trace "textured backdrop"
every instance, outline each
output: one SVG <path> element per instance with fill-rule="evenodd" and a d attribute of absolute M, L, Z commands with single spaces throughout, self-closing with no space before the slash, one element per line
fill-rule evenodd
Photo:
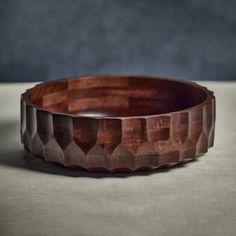
<path fill-rule="evenodd" d="M 0 0 L 0 81 L 39 81 L 55 79 L 73 75 L 94 74 L 112 74 L 116 73 L 129 74 L 142 74 L 171 76 L 184 79 L 205 80 L 234 80 L 236 72 L 236 1 L 232 0 L 225 1 L 221 0 L 188 0 L 182 1 L 170 0 L 166 1 L 150 0 L 80 0 L 76 1 L 69 0 L 65 1 L 53 0 Z"/>

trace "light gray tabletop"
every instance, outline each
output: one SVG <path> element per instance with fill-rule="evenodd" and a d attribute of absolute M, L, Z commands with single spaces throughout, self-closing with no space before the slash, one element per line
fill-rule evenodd
<path fill-rule="evenodd" d="M 198 235 L 217 236 L 236 235 L 236 98 L 236 83 L 204 82 L 207 87 L 215 92 L 217 105 L 217 118 L 215 146 L 206 154 L 197 160 L 184 165 L 158 171 L 143 173 L 110 175 L 106 174 L 93 174 L 83 171 L 70 170 L 41 160 L 26 153 L 20 143 L 19 128 L 19 96 L 27 88 L 33 84 L 0 84 L 0 226 L 0 235 L 58 235 L 86 235 L 90 236 L 97 235 L 101 236 L 106 235 L 121 236 L 166 235 L 170 236 L 179 235 Z"/>

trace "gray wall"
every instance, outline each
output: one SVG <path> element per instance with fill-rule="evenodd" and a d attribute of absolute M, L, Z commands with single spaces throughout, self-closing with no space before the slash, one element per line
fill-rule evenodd
<path fill-rule="evenodd" d="M 55 79 L 73 75 L 94 74 L 141 74 L 170 76 L 184 79 L 205 80 L 236 80 L 236 0 L 161 0 L 73 0 L 0 0 L 0 81 L 39 81 Z"/>

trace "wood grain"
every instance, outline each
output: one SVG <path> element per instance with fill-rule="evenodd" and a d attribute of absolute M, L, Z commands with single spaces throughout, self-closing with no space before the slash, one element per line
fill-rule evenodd
<path fill-rule="evenodd" d="M 170 79 L 156 78 L 141 76 L 90 76 L 88 77 L 75 77 L 67 79 L 43 83 L 35 86 L 24 93 L 21 98 L 21 138 L 26 150 L 49 161 L 56 162 L 68 167 L 75 167 L 82 168 L 92 171 L 102 171 L 115 172 L 145 170 L 155 169 L 161 166 L 167 166 L 191 160 L 208 151 L 208 147 L 213 147 L 215 126 L 215 97 L 211 91 L 192 82 L 181 81 Z"/>

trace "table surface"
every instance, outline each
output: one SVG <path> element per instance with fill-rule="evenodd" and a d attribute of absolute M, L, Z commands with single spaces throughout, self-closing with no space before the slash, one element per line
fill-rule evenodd
<path fill-rule="evenodd" d="M 33 84 L 0 84 L 0 105 L 1 109 L 0 122 L 0 235 L 86 235 L 90 236 L 97 235 L 111 235 L 115 236 L 130 235 L 173 235 L 205 235 L 209 236 L 236 235 L 236 137 L 235 129 L 236 103 L 236 82 L 200 82 L 215 92 L 217 105 L 217 114 L 215 146 L 206 154 L 195 161 L 179 166 L 152 172 L 129 174 L 94 174 L 84 171 L 72 170 L 46 162 L 25 152 L 20 142 L 19 131 L 19 96 L 25 89 L 31 87 Z"/>

